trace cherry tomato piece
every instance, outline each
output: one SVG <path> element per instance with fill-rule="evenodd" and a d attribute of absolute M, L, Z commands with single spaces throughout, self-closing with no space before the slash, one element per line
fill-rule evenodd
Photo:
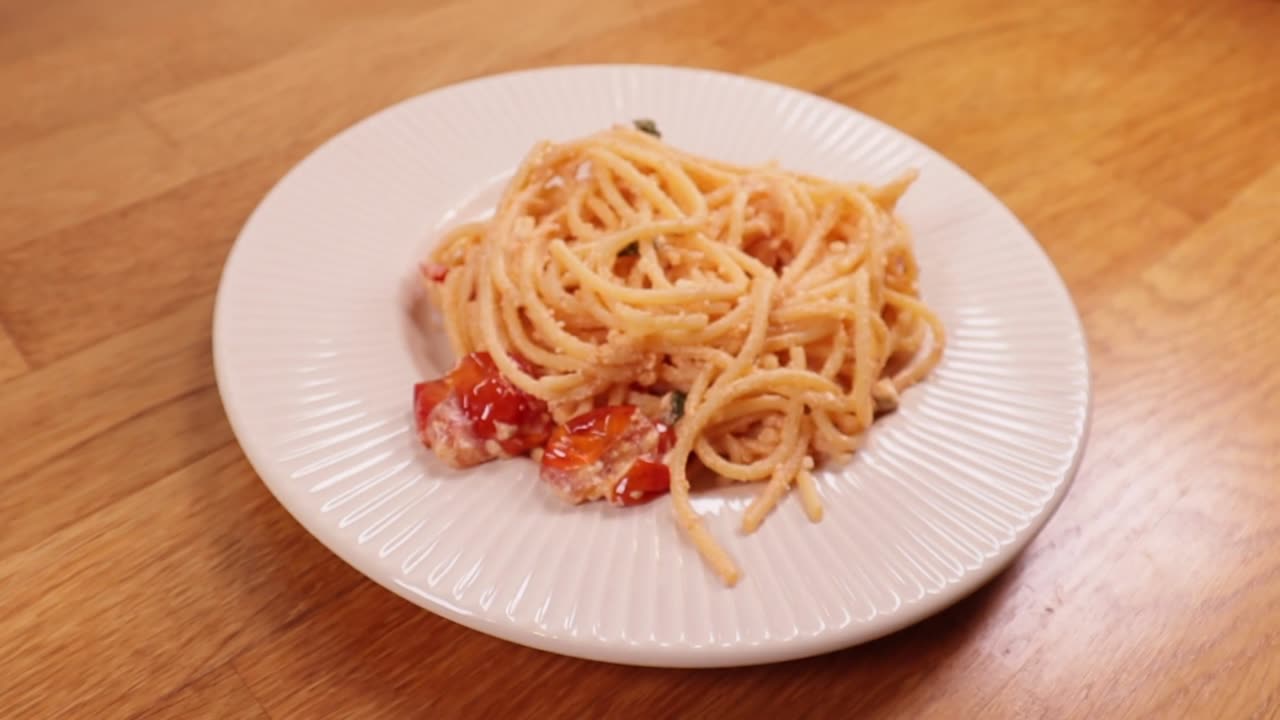
<path fill-rule="evenodd" d="M 428 262 L 421 265 L 421 272 L 424 277 L 429 280 L 436 283 L 443 283 L 445 280 L 449 271 L 449 267 L 441 264 Z"/>
<path fill-rule="evenodd" d="M 503 377 L 488 352 L 476 352 L 463 357 L 445 378 L 415 385 L 415 415 L 419 437 L 424 443 L 434 447 L 431 438 L 465 442 L 472 446 L 471 438 L 478 439 L 483 447 L 492 439 L 501 451 L 488 451 L 488 460 L 503 454 L 510 456 L 520 455 L 543 444 L 553 425 L 545 402 L 519 389 Z M 427 428 L 432 425 L 433 413 L 440 416 L 432 432 L 428 433 Z M 449 412 L 442 415 L 436 411 L 442 403 L 448 405 Z"/>
<path fill-rule="evenodd" d="M 576 417 L 553 430 L 544 450 L 540 477 L 571 503 L 604 498 L 620 506 L 637 504 L 669 490 L 669 469 L 660 462 L 668 444 L 669 430 L 645 417 L 635 406 L 621 405 L 594 409 Z"/>
<path fill-rule="evenodd" d="M 598 462 L 609 448 L 621 440 L 630 427 L 637 414 L 637 408 L 628 404 L 594 409 L 576 417 L 553 430 L 544 450 L 542 465 L 563 470 L 574 470 Z"/>
<path fill-rule="evenodd" d="M 615 485 L 610 498 L 613 503 L 625 506 L 641 504 L 669 491 L 670 487 L 670 470 L 666 465 L 643 458 L 639 458 L 632 465 L 628 471 Z"/>
<path fill-rule="evenodd" d="M 414 385 L 414 412 L 416 429 L 420 439 L 425 442 L 425 432 L 431 414 L 436 407 L 448 397 L 450 389 L 444 378 L 431 381 L 421 382 Z"/>

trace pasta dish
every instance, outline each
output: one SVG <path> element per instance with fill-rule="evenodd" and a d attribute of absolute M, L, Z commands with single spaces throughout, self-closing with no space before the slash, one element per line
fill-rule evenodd
<path fill-rule="evenodd" d="M 650 121 L 638 121 L 575 140 L 535 145 L 516 171 L 491 219 L 449 230 L 420 269 L 459 363 L 447 376 L 415 385 L 417 435 L 438 457 L 457 468 L 525 454 L 540 464 L 540 479 L 569 503 L 601 500 L 632 506 L 668 493 L 679 524 L 714 571 L 731 586 L 741 571 L 693 511 L 689 491 L 706 478 L 762 485 L 741 519 L 743 532 L 753 532 L 793 487 L 810 521 L 823 517 L 815 468 L 851 457 L 877 416 L 896 409 L 901 393 L 927 375 L 944 352 L 944 331 L 935 313 L 921 301 L 910 233 L 894 209 L 916 176 L 912 171 L 883 187 L 827 180 L 769 166 L 741 167 L 685 153 L 663 141 Z"/>

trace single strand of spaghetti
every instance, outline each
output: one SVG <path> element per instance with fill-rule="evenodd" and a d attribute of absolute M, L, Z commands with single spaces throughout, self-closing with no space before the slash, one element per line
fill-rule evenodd
<path fill-rule="evenodd" d="M 818 211 L 814 204 L 809 191 L 794 175 L 784 172 L 777 173 L 782 181 L 785 202 L 791 206 L 801 222 L 796 233 L 792 238 L 796 252 L 800 250 L 800 245 L 810 234 L 814 223 L 818 216 Z"/>
<path fill-rule="evenodd" d="M 823 204 L 821 194 L 821 188 L 815 188 L 808 185 L 800 178 L 792 173 L 787 173 L 795 197 L 801 210 L 809 217 L 817 216 L 819 205 Z"/>
<path fill-rule="evenodd" d="M 587 220 L 583 212 L 590 186 L 583 183 L 574 188 L 569 198 L 566 219 L 567 226 L 574 237 L 586 240 L 592 240 L 600 235 L 600 230 Z"/>
<path fill-rule="evenodd" d="M 833 322 L 814 322 L 806 323 L 807 326 L 801 329 L 790 329 L 784 330 L 776 329 L 771 331 L 763 348 L 763 352 L 778 352 L 799 345 L 808 345 L 834 335 L 838 320 Z"/>
<path fill-rule="evenodd" d="M 475 351 L 466 332 L 465 325 L 459 322 L 463 315 L 461 305 L 466 301 L 459 299 L 461 286 L 468 283 L 469 278 L 465 277 L 461 271 L 464 268 L 455 268 L 446 276 L 443 286 L 436 289 L 439 304 L 449 342 L 455 353 L 460 357 Z"/>
<path fill-rule="evenodd" d="M 603 230 L 607 231 L 617 228 L 621 223 L 619 216 L 608 203 L 599 195 L 593 193 L 586 196 L 584 200 L 585 205 L 596 217 L 600 221 Z"/>
<path fill-rule="evenodd" d="M 844 363 L 849 345 L 849 333 L 845 323 L 841 322 L 837 327 L 836 332 L 833 337 L 831 351 L 824 360 L 820 373 L 824 377 L 833 379 Z"/>
<path fill-rule="evenodd" d="M 695 447 L 696 454 L 709 468 L 725 477 L 742 481 L 754 481 L 768 476 L 772 468 L 786 456 L 788 442 L 794 442 L 794 433 L 790 436 L 785 434 L 782 443 L 777 446 L 765 457 L 746 466 L 730 463 L 719 455 L 715 451 L 705 439 L 700 437 Z M 804 403 L 793 398 L 787 403 L 785 427 L 798 426 Z M 790 351 L 790 368 L 804 370 L 806 363 L 804 347 L 792 347 Z M 726 377 L 734 366 L 726 371 Z"/>
<path fill-rule="evenodd" d="M 685 215 L 707 218 L 708 210 L 707 197 L 680 165 L 665 157 L 653 168 L 661 185 L 665 185 L 665 192 L 681 209 Z"/>
<path fill-rule="evenodd" d="M 780 439 L 775 428 L 767 428 L 755 433 L 751 433 L 740 436 L 741 444 L 748 454 L 741 464 L 746 465 L 757 461 L 768 456 L 778 448 Z M 760 479 L 753 479 L 748 482 L 756 483 Z"/>
<path fill-rule="evenodd" d="M 731 407 L 724 408 L 729 414 L 713 418 L 712 424 L 717 427 L 728 422 L 734 422 L 757 415 L 762 416 L 771 413 L 784 412 L 790 401 L 789 396 L 770 393 L 738 399 Z"/>
<path fill-rule="evenodd" d="M 745 220 L 745 213 L 748 196 L 746 191 L 740 185 L 735 188 L 732 198 L 728 216 L 728 227 L 726 237 L 723 238 L 723 242 L 733 247 L 742 248 Z"/>
<path fill-rule="evenodd" d="M 683 213 L 689 215 L 705 215 L 707 208 L 707 198 L 681 166 L 671 158 L 669 153 L 655 153 L 634 144 L 616 141 L 610 144 L 610 149 L 616 156 L 632 165 L 641 165 L 651 167 L 666 185 L 668 194 L 682 209 Z"/>
<path fill-rule="evenodd" d="M 560 327 L 534 293 L 525 296 L 530 299 L 522 305 L 512 302 L 502 302 L 502 312 L 505 330 L 513 348 L 526 359 L 545 368 L 566 372 L 587 370 L 595 357 L 595 346 L 580 340 Z M 543 343 L 535 342 L 527 333 L 524 323 L 527 317 L 535 332 L 543 339 Z M 526 318 L 520 318 L 521 309 L 527 313 Z"/>
<path fill-rule="evenodd" d="M 756 393 L 777 393 L 781 388 L 791 392 L 806 391 L 835 396 L 842 392 L 838 384 L 813 372 L 789 368 L 779 368 L 771 370 L 760 370 L 722 386 L 711 388 L 696 409 L 688 412 L 678 427 L 681 437 L 699 434 L 710 420 L 716 417 L 732 402 L 745 395 Z M 686 450 L 691 450 L 693 439 L 691 438 Z M 686 399 L 686 409 L 690 405 Z M 676 450 L 681 446 L 677 443 Z"/>
<path fill-rule="evenodd" d="M 768 276 L 773 277 L 777 277 L 773 270 L 748 253 L 741 249 L 730 245 L 722 245 L 722 249 L 732 260 L 740 265 L 751 274 L 760 277 Z"/>
<path fill-rule="evenodd" d="M 668 347 L 667 351 L 674 363 L 697 363 L 703 366 L 710 366 L 712 370 L 726 367 L 733 362 L 734 356 L 725 349 L 704 344 L 694 343 L 683 345 Z"/>
<path fill-rule="evenodd" d="M 686 414 L 698 410 L 702 404 L 704 395 L 711 384 L 718 368 L 712 365 L 707 365 L 697 374 L 686 395 L 685 407 Z M 688 423 L 677 425 L 677 435 L 686 431 Z"/>
<path fill-rule="evenodd" d="M 721 456 L 704 437 L 699 437 L 694 447 L 695 454 L 708 468 L 723 477 L 741 482 L 754 482 L 769 477 L 774 468 L 785 459 L 790 448 L 785 444 L 779 443 L 768 456 L 749 464 L 733 463 Z M 801 404 L 796 401 L 795 407 L 799 408 Z"/>
<path fill-rule="evenodd" d="M 659 236 L 668 235 L 678 235 L 697 231 L 701 225 L 701 220 L 697 219 L 677 218 L 677 219 L 640 222 L 601 236 L 592 245 L 592 255 L 596 260 L 607 259 L 610 265 L 620 252 L 633 243 L 650 244 Z"/>
<path fill-rule="evenodd" d="M 481 272 L 477 284 L 477 292 L 479 304 L 479 325 L 484 346 L 502 375 L 513 384 L 536 397 L 547 399 L 554 398 L 568 389 L 580 384 L 582 379 L 581 374 L 576 372 L 535 378 L 524 371 L 509 355 L 499 331 L 497 300 L 495 296 L 498 291 L 492 279 L 495 269 L 494 262 L 481 263 Z M 491 236 L 486 238 L 486 245 L 494 245 L 494 240 Z"/>
<path fill-rule="evenodd" d="M 844 185 L 842 195 L 857 212 L 859 219 L 873 220 L 883 215 L 883 211 L 857 186 Z"/>
<path fill-rule="evenodd" d="M 883 293 L 883 280 L 887 262 L 883 240 L 884 229 L 881 216 L 873 213 L 867 216 L 868 228 L 867 258 L 864 265 L 869 269 L 869 287 L 868 306 L 878 307 L 882 303 Z M 851 195 L 860 199 L 874 210 L 874 206 L 864 197 L 858 194 Z"/>
<path fill-rule="evenodd" d="M 788 366 L 793 369 L 807 369 L 807 360 L 806 351 L 803 346 L 797 346 L 789 349 L 789 362 Z"/>
<path fill-rule="evenodd" d="M 593 172 L 601 196 L 618 217 L 621 225 L 626 225 L 635 221 L 637 214 L 635 210 L 622 195 L 616 183 L 613 174 L 605 167 L 594 167 Z"/>
<path fill-rule="evenodd" d="M 636 209 L 638 221 L 642 224 L 647 224 L 653 222 L 656 216 L 655 210 L 652 202 L 642 194 L 638 194 L 633 191 L 629 193 L 633 199 L 633 205 Z"/>
<path fill-rule="evenodd" d="M 514 303 L 503 303 L 501 310 L 504 328 L 508 339 L 513 349 L 525 359 L 544 368 L 565 372 L 585 370 L 589 365 L 590 358 L 583 359 L 549 350 L 535 342 L 529 337 L 523 325 L 519 307 Z"/>
<path fill-rule="evenodd" d="M 909 168 L 901 173 L 896 179 L 878 187 L 867 187 L 863 190 L 880 206 L 887 211 L 892 211 L 900 199 L 919 176 L 919 171 L 915 168 Z"/>
<path fill-rule="evenodd" d="M 795 293 L 797 298 L 815 298 L 831 296 L 852 298 L 852 274 L 857 268 L 858 262 L 847 262 L 851 257 L 847 255 L 842 257 L 831 258 L 796 281 Z M 847 265 L 847 270 L 841 273 L 837 268 L 843 263 Z"/>
<path fill-rule="evenodd" d="M 560 328 L 533 288 L 534 273 L 532 269 L 534 250 L 540 243 L 536 235 L 522 245 L 517 261 L 521 272 L 517 273 L 517 297 L 507 298 L 498 290 L 501 315 L 508 342 L 526 359 L 545 368 L 561 371 L 583 370 L 592 357 L 593 347 L 579 347 L 578 341 Z M 525 319 L 519 314 L 522 309 L 530 313 L 545 313 L 545 322 L 540 322 L 531 315 L 526 318 L 540 336 L 573 343 L 568 351 L 552 352 L 529 337 L 525 327 Z M 521 304 L 518 298 L 524 298 L 525 302 Z"/>
<path fill-rule="evenodd" d="M 539 295 L 559 313 L 566 325 L 576 323 L 580 325 L 588 313 L 580 299 L 568 291 L 561 278 L 561 274 L 558 267 L 548 258 L 543 258 L 542 270 L 535 279 Z"/>
<path fill-rule="evenodd" d="M 742 575 L 733 560 L 698 519 L 690 506 L 686 489 L 681 505 L 677 505 L 677 516 L 698 552 L 728 587 L 734 587 Z"/>
<path fill-rule="evenodd" d="M 833 203 L 825 206 L 817 223 L 812 224 L 796 255 L 783 271 L 780 280 L 780 287 L 785 290 L 790 289 L 796 282 L 809 268 L 814 259 L 826 243 L 825 238 L 830 231 L 836 219 L 837 206 Z"/>
<path fill-rule="evenodd" d="M 850 436 L 860 436 L 868 429 L 861 425 L 856 415 L 851 412 L 844 414 L 840 414 L 832 416 L 833 421 L 843 434 Z"/>
<path fill-rule="evenodd" d="M 720 317 L 730 312 L 739 305 L 738 303 L 722 300 L 701 300 L 690 305 L 687 310 L 707 313 L 709 316 Z"/>
<path fill-rule="evenodd" d="M 775 175 L 770 175 L 768 179 L 768 195 L 781 212 L 783 219 L 783 236 L 795 242 L 807 233 L 807 223 L 796 203 L 790 187 L 785 178 Z"/>
<path fill-rule="evenodd" d="M 538 264 L 543 261 L 547 239 L 543 234 L 538 234 L 520 247 L 520 266 L 517 281 L 521 299 L 520 304 L 529 320 L 548 345 L 556 350 L 555 355 L 562 354 L 577 361 L 565 364 L 545 363 L 549 366 L 562 370 L 583 369 L 583 363 L 589 363 L 595 356 L 595 347 L 590 343 L 584 342 L 560 326 L 551 308 L 543 302 L 536 286 L 536 281 L 540 274 L 537 270 Z"/>
<path fill-rule="evenodd" d="M 668 455 L 671 471 L 670 492 L 673 510 L 677 520 L 687 534 L 699 553 L 727 586 L 734 586 L 741 574 L 732 559 L 714 539 L 694 511 L 689 500 L 689 486 L 686 469 L 692 442 L 692 436 L 680 432 L 677 425 L 677 444 Z"/>
<path fill-rule="evenodd" d="M 652 283 L 653 287 L 660 288 L 671 288 L 672 284 L 663 270 L 653 243 L 639 244 L 639 253 L 638 264 Z"/>
<path fill-rule="evenodd" d="M 749 534 L 755 532 L 766 517 L 774 508 L 789 488 L 800 468 L 807 451 L 809 443 L 808 438 L 801 436 L 799 427 L 792 431 L 790 422 L 784 432 L 790 431 L 784 441 L 788 453 L 785 461 L 775 466 L 764 491 L 757 495 L 744 512 L 741 525 L 743 532 Z"/>
<path fill-rule="evenodd" d="M 843 414 L 852 414 L 854 409 L 847 393 L 842 390 L 832 393 L 817 392 L 805 390 L 800 393 L 801 398 L 807 406 L 813 409 L 820 409 L 830 413 Z M 830 381 L 839 388 L 841 386 L 837 378 Z"/>
<path fill-rule="evenodd" d="M 746 168 L 698 156 L 668 145 L 644 133 L 623 129 L 621 139 L 631 145 L 649 148 L 659 152 L 668 154 L 696 181 L 700 179 L 710 185 L 717 186 L 731 182 L 739 175 L 745 172 Z"/>
<path fill-rule="evenodd" d="M 889 329 L 880 314 L 873 314 L 870 319 L 875 337 L 876 348 L 877 352 L 873 364 L 872 376 L 878 379 L 882 377 L 884 370 L 892 356 L 893 349 L 891 345 L 892 337 Z"/>
<path fill-rule="evenodd" d="M 481 317 L 479 322 L 485 347 L 500 371 L 511 382 L 527 392 L 540 396 L 543 388 L 536 379 L 530 376 L 517 366 L 507 354 L 499 327 L 499 312 L 496 299 L 497 289 L 494 285 L 492 278 L 494 267 L 491 262 L 482 262 L 477 291 Z M 491 236 L 485 239 L 486 252 L 496 245 Z M 485 252 L 486 257 L 491 253 Z"/>
<path fill-rule="evenodd" d="M 783 401 L 777 408 L 764 411 L 748 412 L 740 412 L 736 407 L 732 408 L 735 413 L 739 413 L 726 418 L 715 418 L 703 431 L 700 438 L 709 442 L 714 449 L 723 437 L 741 435 L 748 432 L 753 425 L 764 422 L 771 417 L 777 417 L 783 415 L 791 399 L 783 397 Z"/>
<path fill-rule="evenodd" d="M 552 146 L 547 141 L 540 141 L 533 146 L 517 168 L 494 212 L 494 221 L 510 214 L 513 207 L 517 204 L 522 193 L 531 193 L 537 189 L 529 187 L 531 179 L 535 172 L 539 168 L 541 160 Z M 487 229 L 492 229 L 492 222 L 487 225 Z"/>
<path fill-rule="evenodd" d="M 734 196 L 742 187 L 740 177 L 732 177 L 719 184 L 713 189 L 700 189 L 704 196 L 708 209 L 723 208 L 731 204 Z"/>
<path fill-rule="evenodd" d="M 690 453 L 697 438 L 710 419 L 727 404 L 739 397 L 765 388 L 792 385 L 818 391 L 832 391 L 836 387 L 827 380 L 807 371 L 788 369 L 764 371 L 742 378 L 715 392 L 677 427 L 677 442 L 668 455 L 668 463 L 672 469 L 670 486 L 673 505 L 677 518 L 694 541 L 695 546 L 708 562 L 728 584 L 733 585 L 738 576 L 736 567 L 701 524 L 700 519 L 692 509 L 688 496 L 689 487 L 686 469 Z"/>
<path fill-rule="evenodd" d="M 517 199 L 506 213 L 495 218 L 495 224 L 488 228 L 483 241 L 484 253 L 484 265 L 487 270 L 488 282 L 492 283 L 505 295 L 513 296 L 517 294 L 517 290 L 508 272 L 506 264 L 506 252 L 507 246 L 517 243 L 527 242 L 533 231 L 531 218 L 520 213 L 524 203 L 529 198 L 533 188 L 528 188 L 517 194 Z M 485 281 L 482 276 L 481 285 Z"/>
<path fill-rule="evenodd" d="M 618 318 L 606 307 L 598 293 L 593 290 L 585 288 L 580 288 L 574 292 L 574 297 L 580 300 L 583 310 L 604 328 L 611 328 L 616 326 Z"/>
<path fill-rule="evenodd" d="M 638 197 L 646 199 L 662 216 L 669 218 L 678 218 L 685 215 L 675 202 L 654 181 L 631 164 L 607 148 L 596 146 L 587 151 L 594 167 L 605 167 Z"/>
<path fill-rule="evenodd" d="M 540 268 L 535 279 L 535 285 L 540 297 L 553 308 L 559 315 L 561 320 L 568 324 L 572 321 L 581 320 L 585 312 L 580 301 L 570 288 L 566 287 L 561 269 L 551 258 L 544 256 L 540 262 Z"/>
<path fill-rule="evenodd" d="M 658 373 L 659 381 L 665 384 L 681 389 L 690 387 L 695 381 L 699 370 L 696 368 L 674 366 L 664 364 L 658 368 Z"/>
<path fill-rule="evenodd" d="M 559 238 L 550 244 L 550 252 L 557 260 L 574 274 L 583 286 L 602 294 L 636 305 L 667 305 L 687 302 L 705 297 L 713 299 L 725 299 L 739 296 L 746 288 L 722 284 L 698 288 L 683 288 L 679 287 L 656 289 L 631 288 L 605 278 L 591 269 L 571 252 Z"/>
<path fill-rule="evenodd" d="M 708 212 L 704 226 L 704 233 L 720 242 L 725 242 L 725 239 L 730 217 L 731 208 L 725 207 L 713 208 Z"/>
<path fill-rule="evenodd" d="M 663 412 L 662 399 L 647 392 L 639 392 L 630 390 L 630 383 L 620 384 L 627 391 L 624 400 L 626 404 L 636 405 L 642 412 L 651 417 L 656 416 Z"/>
<path fill-rule="evenodd" d="M 723 446 L 721 454 L 727 455 L 734 463 L 744 463 L 750 461 L 750 454 L 739 438 L 729 435 L 722 438 L 720 442 Z"/>
<path fill-rule="evenodd" d="M 608 304 L 609 311 L 615 314 L 618 320 L 613 326 L 634 334 L 643 334 L 668 331 L 696 333 L 708 326 L 709 318 L 705 313 L 655 313 L 638 310 L 621 303 Z"/>
<path fill-rule="evenodd" d="M 774 276 L 765 276 L 758 279 L 754 285 L 751 302 L 752 318 L 745 342 L 732 363 L 726 368 L 713 387 L 733 381 L 742 376 L 752 366 L 763 349 L 769 325 L 770 302 L 776 282 Z"/>
<path fill-rule="evenodd" d="M 859 442 L 856 436 L 847 435 L 835 425 L 830 414 L 824 410 L 813 410 L 811 415 L 815 428 L 815 432 L 829 448 L 833 452 L 837 454 L 849 454 L 855 451 L 858 447 Z"/>
<path fill-rule="evenodd" d="M 637 263 L 633 262 L 630 268 L 626 273 L 624 280 L 625 285 L 632 287 L 644 287 L 645 273 L 643 268 Z M 598 272 L 604 269 L 602 267 Z"/>
<path fill-rule="evenodd" d="M 915 355 L 923 344 L 926 339 L 931 336 L 927 323 L 913 314 L 901 310 L 894 327 L 894 351 L 901 354 Z"/>
<path fill-rule="evenodd" d="M 945 330 L 936 314 L 918 299 L 890 290 L 885 296 L 889 301 L 909 310 L 924 320 L 931 334 L 931 346 L 927 355 L 922 359 L 918 358 L 911 364 L 899 372 L 893 379 L 894 385 L 900 392 L 918 381 L 930 372 L 940 360 L 946 341 Z"/>
<path fill-rule="evenodd" d="M 861 314 L 855 302 L 847 300 L 812 300 L 804 303 L 792 301 L 776 308 L 770 318 L 771 322 L 778 324 L 803 324 L 816 320 L 833 329 L 840 321 L 859 318 Z"/>
<path fill-rule="evenodd" d="M 430 255 L 431 259 L 435 262 L 451 266 L 457 264 L 465 253 L 468 245 L 478 242 L 484 231 L 484 223 L 466 223 L 449 230 L 442 238 Z"/>
<path fill-rule="evenodd" d="M 704 253 L 710 257 L 714 264 L 716 273 L 732 283 L 745 285 L 748 281 L 743 265 L 725 249 L 724 243 L 714 242 L 701 233 L 694 233 L 686 239 L 691 249 Z"/>
<path fill-rule="evenodd" d="M 475 243 L 468 251 L 463 266 L 459 268 L 461 274 L 454 305 L 457 316 L 454 321 L 462 327 L 460 334 L 469 340 L 469 347 L 472 352 L 483 348 L 483 341 L 479 329 L 474 322 L 466 322 L 467 317 L 477 317 L 473 310 L 477 307 L 480 278 L 480 268 L 483 262 L 483 246 Z"/>
<path fill-rule="evenodd" d="M 798 491 L 805 511 L 811 522 L 817 523 L 823 519 L 823 509 L 814 479 L 808 470 L 802 468 L 796 475 L 795 482 Z"/>
<path fill-rule="evenodd" d="M 855 301 L 860 310 L 859 316 L 855 317 L 854 357 L 855 364 L 853 378 L 853 384 L 850 395 L 855 403 L 855 413 L 862 427 L 869 427 L 873 417 L 873 407 L 870 391 L 873 380 L 872 376 L 874 351 L 872 346 L 874 341 L 869 315 L 870 295 L 868 272 L 861 268 L 855 275 Z"/>

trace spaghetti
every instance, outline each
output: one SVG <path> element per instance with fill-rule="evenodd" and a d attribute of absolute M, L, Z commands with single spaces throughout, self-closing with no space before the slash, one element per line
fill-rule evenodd
<path fill-rule="evenodd" d="M 605 472 L 618 444 L 629 442 L 669 468 L 669 489 L 676 517 L 702 556 L 727 584 L 735 584 L 741 573 L 690 506 L 690 476 L 698 465 L 729 481 L 765 483 L 742 517 L 743 531 L 752 533 L 794 485 L 807 516 L 816 523 L 823 514 L 813 472 L 819 464 L 850 457 L 877 415 L 895 409 L 900 393 L 923 378 L 941 358 L 945 334 L 938 318 L 918 297 L 918 269 L 908 230 L 893 211 L 915 173 L 883 186 L 838 183 L 769 166 L 741 167 L 685 153 L 662 141 L 650 125 L 616 127 L 571 142 L 537 144 L 514 174 L 491 220 L 456 227 L 443 238 L 423 268 L 431 298 L 441 312 L 452 349 L 461 356 L 481 352 L 514 390 L 544 403 L 552 425 L 596 419 L 603 408 L 628 407 L 656 422 L 656 433 L 607 437 L 611 455 L 593 454 L 595 472 Z M 577 448 L 570 428 L 546 444 Z M 532 443 L 514 449 L 542 456 L 543 431 Z M 615 414 L 601 420 L 619 426 L 630 417 Z M 513 433 L 499 422 L 494 436 L 504 440 Z M 600 491 L 573 498 L 579 500 L 605 497 Z"/>

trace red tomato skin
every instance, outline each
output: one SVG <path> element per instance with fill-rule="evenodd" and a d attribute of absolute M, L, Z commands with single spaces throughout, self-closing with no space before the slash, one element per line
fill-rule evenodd
<path fill-rule="evenodd" d="M 571 503 L 594 499 L 607 499 L 614 504 L 626 506 L 639 504 L 669 490 L 670 470 L 660 462 L 674 440 L 669 428 L 651 421 L 632 405 L 618 405 L 593 409 L 555 428 L 546 444 L 542 460 L 541 477 Z"/>

